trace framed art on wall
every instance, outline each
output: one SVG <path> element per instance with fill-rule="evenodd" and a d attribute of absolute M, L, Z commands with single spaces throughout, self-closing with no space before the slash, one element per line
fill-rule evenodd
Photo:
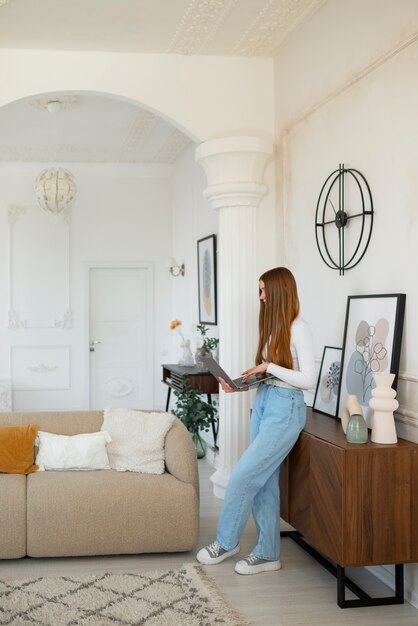
<path fill-rule="evenodd" d="M 406 294 L 384 294 L 382 295 L 356 296 L 348 296 L 344 332 L 340 388 L 337 413 L 340 418 L 348 395 L 356 395 L 367 424 L 371 427 L 372 410 L 368 407 L 372 389 L 376 386 L 372 375 L 377 372 L 395 373 L 393 388 L 396 389 L 399 366 Z"/>
<path fill-rule="evenodd" d="M 216 237 L 214 234 L 197 241 L 198 273 L 199 314 L 199 322 L 207 324 L 217 325 L 217 295 L 216 266 Z"/>
<path fill-rule="evenodd" d="M 314 410 L 324 413 L 333 417 L 337 417 L 337 406 L 340 382 L 341 360 L 342 349 L 330 346 L 325 346 L 323 352 L 313 405 Z"/>

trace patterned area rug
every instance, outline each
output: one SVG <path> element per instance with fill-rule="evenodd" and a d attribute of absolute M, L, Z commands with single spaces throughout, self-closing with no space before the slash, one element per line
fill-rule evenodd
<path fill-rule="evenodd" d="M 84 576 L 38 577 L 22 580 L 0 580 L 0 625 L 7 626 L 185 626 L 248 626 L 248 622 L 228 605 L 213 580 L 209 578 L 199 565 L 185 565 L 180 569 L 138 574 L 117 574 L 107 573 Z"/>

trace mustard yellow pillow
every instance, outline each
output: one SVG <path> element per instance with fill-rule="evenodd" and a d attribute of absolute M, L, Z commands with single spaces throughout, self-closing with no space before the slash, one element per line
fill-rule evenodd
<path fill-rule="evenodd" d="M 32 424 L 31 425 L 13 426 L 0 426 L 0 472 L 22 474 L 28 474 L 39 469 L 34 463 L 34 445 L 39 426 Z"/>

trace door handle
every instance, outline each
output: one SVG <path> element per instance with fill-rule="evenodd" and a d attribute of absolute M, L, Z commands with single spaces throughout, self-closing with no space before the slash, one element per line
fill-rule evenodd
<path fill-rule="evenodd" d="M 98 344 L 101 344 L 101 341 L 97 340 L 90 340 L 89 342 L 90 352 L 94 352 L 95 350 L 94 346 Z"/>

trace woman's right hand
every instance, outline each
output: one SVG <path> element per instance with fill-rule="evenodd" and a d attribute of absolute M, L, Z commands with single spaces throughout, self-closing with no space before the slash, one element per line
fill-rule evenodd
<path fill-rule="evenodd" d="M 228 393 L 232 393 L 240 390 L 234 388 L 229 385 L 224 379 L 220 377 L 219 380 L 219 382 L 224 392 Z"/>

